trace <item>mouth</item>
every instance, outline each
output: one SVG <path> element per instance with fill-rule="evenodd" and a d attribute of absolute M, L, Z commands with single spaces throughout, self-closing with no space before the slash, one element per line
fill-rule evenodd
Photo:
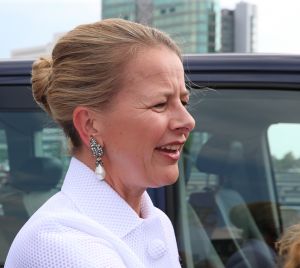
<path fill-rule="evenodd" d="M 173 160 L 179 160 L 180 156 L 180 153 L 182 149 L 184 143 L 182 142 L 175 142 L 177 143 L 172 143 L 158 147 L 155 148 L 155 150 L 156 150 L 165 156 Z"/>

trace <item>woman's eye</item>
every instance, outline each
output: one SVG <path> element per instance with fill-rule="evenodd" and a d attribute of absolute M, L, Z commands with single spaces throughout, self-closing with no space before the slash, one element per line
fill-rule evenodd
<path fill-rule="evenodd" d="M 155 108 L 156 108 L 160 109 L 165 107 L 166 106 L 166 102 L 161 102 L 163 103 L 159 103 L 153 106 Z"/>
<path fill-rule="evenodd" d="M 181 102 L 183 106 L 187 107 L 188 105 L 188 101 L 182 100 Z"/>

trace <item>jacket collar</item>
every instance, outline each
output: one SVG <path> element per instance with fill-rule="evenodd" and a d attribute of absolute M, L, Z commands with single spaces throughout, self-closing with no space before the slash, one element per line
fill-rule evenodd
<path fill-rule="evenodd" d="M 61 192 L 71 199 L 78 210 L 83 214 L 91 218 L 110 230 L 121 238 L 140 225 L 146 220 L 155 216 L 155 208 L 147 192 L 142 195 L 141 202 L 141 212 L 144 218 L 140 218 L 137 214 L 119 194 L 115 191 L 103 180 L 99 180 L 91 169 L 74 157 L 71 160 L 62 188 Z"/>

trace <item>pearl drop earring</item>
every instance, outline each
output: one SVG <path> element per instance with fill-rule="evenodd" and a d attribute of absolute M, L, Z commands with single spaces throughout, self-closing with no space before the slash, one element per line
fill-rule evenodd
<path fill-rule="evenodd" d="M 96 158 L 96 166 L 95 173 L 98 179 L 103 180 L 104 180 L 105 176 L 105 171 L 103 165 L 102 157 L 104 153 L 103 147 L 99 144 L 98 143 L 94 137 L 91 137 L 90 140 L 90 147 L 94 157 Z"/>

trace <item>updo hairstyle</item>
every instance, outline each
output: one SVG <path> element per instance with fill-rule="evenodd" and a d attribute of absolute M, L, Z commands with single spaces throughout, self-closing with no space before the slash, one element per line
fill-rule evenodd
<path fill-rule="evenodd" d="M 54 48 L 50 58 L 40 58 L 34 62 L 32 70 L 32 87 L 34 99 L 63 129 L 66 135 L 71 141 L 71 150 L 77 149 L 81 144 L 80 138 L 73 124 L 72 116 L 74 109 L 78 106 L 85 106 L 100 111 L 108 108 L 109 104 L 113 97 L 121 87 L 126 68 L 126 64 L 143 49 L 164 46 L 177 54 L 181 58 L 180 50 L 173 40 L 164 33 L 154 28 L 121 19 L 107 19 L 91 24 L 80 25 L 59 39 Z"/>

